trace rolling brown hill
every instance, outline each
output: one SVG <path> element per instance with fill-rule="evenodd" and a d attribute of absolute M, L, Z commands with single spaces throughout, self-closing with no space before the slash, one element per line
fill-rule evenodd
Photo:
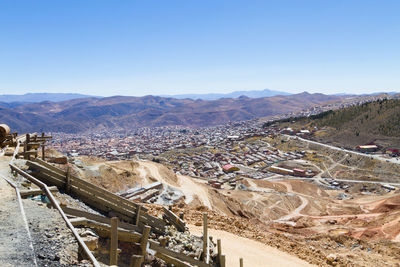
<path fill-rule="evenodd" d="M 0 122 L 9 124 L 15 131 L 48 131 L 74 133 L 90 130 L 127 129 L 134 127 L 178 125 L 193 127 L 211 126 L 225 123 L 229 121 L 244 120 L 286 113 L 299 110 L 326 102 L 339 100 L 343 97 L 305 93 L 286 96 L 278 96 L 262 98 L 250 98 L 246 97 L 232 98 L 225 98 L 211 101 L 201 100 L 165 98 L 156 96 L 132 97 L 118 96 L 103 98 L 90 98 L 76 99 L 60 102 L 46 102 L 26 104 L 11 108 L 0 105 Z"/>

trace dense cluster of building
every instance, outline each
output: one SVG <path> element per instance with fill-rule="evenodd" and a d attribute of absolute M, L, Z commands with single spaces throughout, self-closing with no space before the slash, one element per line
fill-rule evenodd
<path fill-rule="evenodd" d="M 220 142 L 218 146 L 205 148 L 201 151 L 196 152 L 190 151 L 183 151 L 179 154 L 175 154 L 169 155 L 168 161 L 174 166 L 174 170 L 179 173 L 195 177 L 214 178 L 218 178 L 222 176 L 234 176 L 230 173 L 234 173 L 246 177 L 261 179 L 270 176 L 270 174 L 266 174 L 270 165 L 288 160 L 299 159 L 303 157 L 304 153 L 300 152 L 290 152 L 286 153 L 278 150 L 270 146 L 261 139 L 254 139 L 252 143 L 248 143 L 248 139 L 233 141 L 226 139 L 225 142 Z"/>
<path fill-rule="evenodd" d="M 73 134 L 57 133 L 52 133 L 53 138 L 52 147 L 59 151 L 73 156 L 82 155 L 87 155 L 105 158 L 111 160 L 131 158 L 137 155 L 151 155 L 156 156 L 166 151 L 177 149 L 183 149 L 194 148 L 202 146 L 215 146 L 227 139 L 232 138 L 242 138 L 251 137 L 264 131 L 261 126 L 255 119 L 243 122 L 231 123 L 221 126 L 195 129 L 191 128 L 176 126 L 131 129 L 131 131 L 123 131 L 92 133 Z"/>
<path fill-rule="evenodd" d="M 272 172 L 279 173 L 279 171 L 272 171 L 268 168 L 273 164 L 284 161 L 303 158 L 301 151 L 284 153 L 271 146 L 268 142 L 263 141 L 262 137 L 273 136 L 281 133 L 308 137 L 314 132 L 306 129 L 295 131 L 290 128 L 279 129 L 273 127 L 263 128 L 265 121 L 255 119 L 240 122 L 228 122 L 224 125 L 201 128 L 191 128 L 179 126 L 158 127 L 150 128 L 146 127 L 129 130 L 106 131 L 102 132 L 77 134 L 53 133 L 52 147 L 70 156 L 79 156 L 83 155 L 100 157 L 110 160 L 118 160 L 134 158 L 143 158 L 152 159 L 156 157 L 166 160 L 176 172 L 187 175 L 211 179 L 216 178 L 231 178 L 237 175 L 259 179 L 270 176 Z M 270 117 L 267 121 L 293 117 L 314 115 L 324 111 L 337 109 L 379 99 L 376 95 L 366 98 L 350 98 L 345 101 L 313 107 L 299 112 L 279 115 Z M 296 175 L 306 177 L 310 175 L 297 170 Z M 252 138 L 259 138 L 255 145 L 247 141 Z M 388 151 L 394 155 L 398 155 L 400 151 L 392 149 Z M 168 151 L 179 151 L 179 153 L 167 154 Z M 360 150 L 367 148 L 360 146 Z M 296 171 L 291 169 L 290 174 Z"/>

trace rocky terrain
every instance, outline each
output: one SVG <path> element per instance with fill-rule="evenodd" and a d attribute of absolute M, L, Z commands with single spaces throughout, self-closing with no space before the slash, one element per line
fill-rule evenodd
<path fill-rule="evenodd" d="M 176 213 L 184 212 L 186 221 L 197 226 L 204 211 L 208 211 L 211 228 L 225 231 L 275 247 L 316 265 L 367 266 L 392 266 L 400 262 L 398 257 L 400 236 L 400 193 L 396 191 L 389 193 L 378 186 L 368 185 L 366 192 L 364 187 L 355 185 L 345 190 L 335 189 L 301 180 L 276 179 L 271 181 L 250 179 L 243 179 L 237 189 L 213 189 L 202 180 L 175 174 L 162 165 L 147 161 L 103 161 L 95 158 L 79 158 L 80 167 L 74 169 L 88 180 L 116 192 L 137 186 L 142 186 L 158 181 L 168 185 L 183 193 L 184 197 L 173 206 Z M 161 207 L 155 204 L 148 205 L 155 215 L 160 213 Z M 93 176 L 94 167 L 98 170 L 97 176 Z M 343 195 L 348 196 L 342 199 L 337 197 Z"/>

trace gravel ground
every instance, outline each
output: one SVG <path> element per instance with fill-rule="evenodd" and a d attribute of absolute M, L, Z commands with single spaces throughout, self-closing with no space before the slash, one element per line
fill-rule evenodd
<path fill-rule="evenodd" d="M 4 179 L 0 177 L 0 251 L 0 266 L 91 266 L 85 261 L 78 261 L 78 243 L 57 210 L 48 208 L 46 204 L 36 200 L 26 199 L 22 200 L 31 238 L 29 236 L 16 196 L 15 190 Z M 15 177 L 12 176 L 8 165 L 10 157 L 0 157 L 0 175 L 10 180 L 22 189 L 27 189 L 20 185 L 24 180 L 21 176 Z M 33 245 L 33 250 L 31 245 L 31 241 Z M 17 164 L 22 162 L 16 161 Z"/>
<path fill-rule="evenodd" d="M 30 242 L 20 210 L 18 203 L 15 197 L 7 197 L 5 198 L 1 198 L 0 215 L 0 266 L 35 266 L 33 251 L 29 246 Z"/>
<path fill-rule="evenodd" d="M 36 256 L 39 266 L 73 266 L 78 264 L 78 244 L 72 233 L 56 209 L 47 208 L 45 203 L 27 199 L 22 201 L 25 209 L 33 241 Z"/>

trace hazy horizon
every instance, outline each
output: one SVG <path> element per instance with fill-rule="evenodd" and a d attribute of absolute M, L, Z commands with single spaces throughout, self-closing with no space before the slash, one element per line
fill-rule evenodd
<path fill-rule="evenodd" d="M 104 95 L 92 95 L 83 93 L 75 92 L 42 92 L 38 91 L 38 92 L 14 93 L 2 93 L 0 90 L 0 96 L 9 95 L 18 96 L 22 96 L 32 94 L 49 94 L 82 95 L 90 97 L 107 97 L 120 96 L 135 97 L 152 96 L 171 97 L 185 95 L 189 95 L 187 96 L 194 95 L 192 96 L 200 95 L 198 96 L 205 95 L 226 95 L 238 92 L 261 92 L 264 90 L 278 91 L 272 89 L 263 89 L 259 90 L 243 90 L 223 92 L 198 93 L 191 93 L 185 94 L 187 93 L 177 94 L 155 94 L 133 95 L 122 95 L 118 94 Z M 353 95 L 358 95 L 380 93 L 400 93 L 400 91 L 393 90 L 382 91 L 378 91 L 356 94 Z M 317 93 L 321 93 L 323 92 L 312 92 L 306 90 L 302 91 L 294 92 L 290 93 L 285 91 L 279 91 L 280 92 L 289 94 L 298 94 L 306 92 L 312 94 Z M 335 93 L 322 93 L 327 95 L 339 95 L 344 94 L 349 95 L 353 93 L 337 92 L 333 92 Z"/>

